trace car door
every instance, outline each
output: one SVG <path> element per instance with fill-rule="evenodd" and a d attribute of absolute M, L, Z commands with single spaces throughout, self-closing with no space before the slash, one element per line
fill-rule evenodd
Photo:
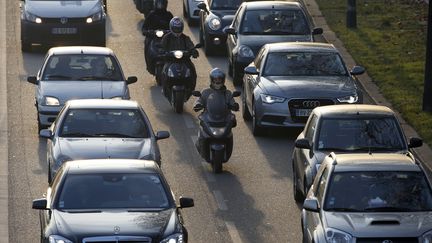
<path fill-rule="evenodd" d="M 296 154 L 297 158 L 295 160 L 296 164 L 295 164 L 297 171 L 299 174 L 298 178 L 301 186 L 302 184 L 304 189 L 311 184 L 313 180 L 311 177 L 311 170 L 312 170 L 311 166 L 314 166 L 313 159 L 314 159 L 313 148 L 313 143 L 312 143 L 315 132 L 317 130 L 318 118 L 316 114 L 312 113 L 310 118 L 306 126 L 304 133 L 306 140 L 307 138 L 312 147 L 311 149 L 296 148 L 297 153 Z M 306 190 L 304 193 L 307 194 Z M 303 184 L 306 182 L 306 185 Z"/>
<path fill-rule="evenodd" d="M 49 186 L 45 195 L 44 196 L 46 197 L 47 201 L 47 210 L 41 210 L 40 212 L 40 216 L 41 230 L 42 230 L 41 234 L 43 235 L 47 227 L 51 225 L 57 225 L 49 223 L 52 219 L 52 211 L 54 207 L 53 203 L 60 186 L 60 183 L 63 177 L 63 171 L 64 173 L 63 167 L 61 167 L 55 177 L 51 184 Z"/>
<path fill-rule="evenodd" d="M 236 32 L 236 34 L 229 34 L 227 38 L 228 56 L 232 61 L 232 53 L 237 44 L 237 36 L 239 33 L 238 34 L 240 23 L 244 11 L 244 5 L 241 5 L 237 11 L 234 18 L 232 23 L 230 27 L 234 28 Z"/>
<path fill-rule="evenodd" d="M 246 83 L 245 90 L 247 99 L 246 100 L 249 110 L 252 110 L 253 97 L 255 92 L 255 90 L 258 85 L 260 81 L 261 73 L 257 74 L 259 75 L 253 75 L 251 74 L 245 75 Z M 257 56 L 253 62 L 253 64 L 259 72 L 261 72 L 265 57 L 265 48 L 261 48 Z"/>

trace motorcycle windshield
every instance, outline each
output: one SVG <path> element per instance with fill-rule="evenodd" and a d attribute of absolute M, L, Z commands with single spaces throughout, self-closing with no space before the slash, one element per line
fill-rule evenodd
<path fill-rule="evenodd" d="M 225 96 L 224 94 L 220 94 L 212 93 L 214 94 L 210 94 L 207 100 L 207 103 L 205 115 L 209 122 L 218 123 L 224 123 L 229 115 L 230 113 L 226 101 Z"/>

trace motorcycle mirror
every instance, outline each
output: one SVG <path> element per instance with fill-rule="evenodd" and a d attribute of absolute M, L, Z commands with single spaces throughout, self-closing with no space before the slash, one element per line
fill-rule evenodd
<path fill-rule="evenodd" d="M 192 95 L 196 97 L 201 97 L 201 95 L 200 91 L 192 91 Z"/>
<path fill-rule="evenodd" d="M 196 44 L 194 48 L 200 48 L 204 45 L 201 43 L 197 43 L 199 44 Z"/>
<path fill-rule="evenodd" d="M 239 91 L 234 91 L 232 95 L 234 97 L 239 97 L 241 94 L 241 92 Z"/>

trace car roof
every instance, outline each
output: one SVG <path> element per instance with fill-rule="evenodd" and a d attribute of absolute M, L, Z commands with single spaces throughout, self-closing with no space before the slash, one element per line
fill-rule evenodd
<path fill-rule="evenodd" d="M 255 1 L 251 2 L 243 2 L 247 10 L 254 10 L 273 9 L 300 9 L 303 7 L 302 6 L 299 2 L 295 1 Z"/>
<path fill-rule="evenodd" d="M 376 153 L 342 154 L 337 154 L 336 156 L 333 152 L 332 156 L 334 161 L 333 163 L 335 172 L 367 171 L 421 171 L 420 166 L 411 158 L 409 154 L 387 153 Z"/>
<path fill-rule="evenodd" d="M 106 47 L 88 46 L 64 46 L 60 47 L 54 47 L 49 49 L 48 51 L 48 55 L 58 55 L 77 54 L 87 54 L 108 55 L 114 55 L 114 53 L 111 49 Z"/>
<path fill-rule="evenodd" d="M 273 43 L 267 44 L 263 47 L 266 48 L 271 52 L 293 51 L 301 51 L 310 52 L 314 51 L 321 52 L 338 52 L 336 48 L 335 48 L 333 44 L 326 43 L 306 42 L 280 42 L 278 43 Z"/>
<path fill-rule="evenodd" d="M 123 159 L 91 159 L 87 160 L 81 160 L 69 161 L 64 164 L 65 170 L 66 168 L 68 174 L 76 174 L 99 173 L 161 173 L 161 172 L 156 162 L 149 160 Z"/>
<path fill-rule="evenodd" d="M 321 118 L 352 117 L 355 115 L 364 116 L 394 116 L 395 114 L 391 109 L 385 106 L 378 105 L 360 104 L 342 104 L 340 105 L 332 105 L 316 107 L 313 112 L 314 113 Z"/>
<path fill-rule="evenodd" d="M 138 102 L 130 100 L 105 99 L 77 99 L 75 100 L 71 100 L 67 101 L 66 105 L 67 105 L 69 109 L 98 109 L 96 108 L 105 109 L 135 109 L 140 107 L 138 103 Z"/>

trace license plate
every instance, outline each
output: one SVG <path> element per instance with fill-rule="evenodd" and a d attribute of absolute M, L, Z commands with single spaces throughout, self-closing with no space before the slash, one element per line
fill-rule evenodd
<path fill-rule="evenodd" d="M 77 28 L 52 28 L 52 34 L 76 34 L 77 32 Z"/>
<path fill-rule="evenodd" d="M 310 114 L 312 110 L 313 109 L 296 109 L 295 112 L 296 116 L 301 117 L 308 117 Z"/>

